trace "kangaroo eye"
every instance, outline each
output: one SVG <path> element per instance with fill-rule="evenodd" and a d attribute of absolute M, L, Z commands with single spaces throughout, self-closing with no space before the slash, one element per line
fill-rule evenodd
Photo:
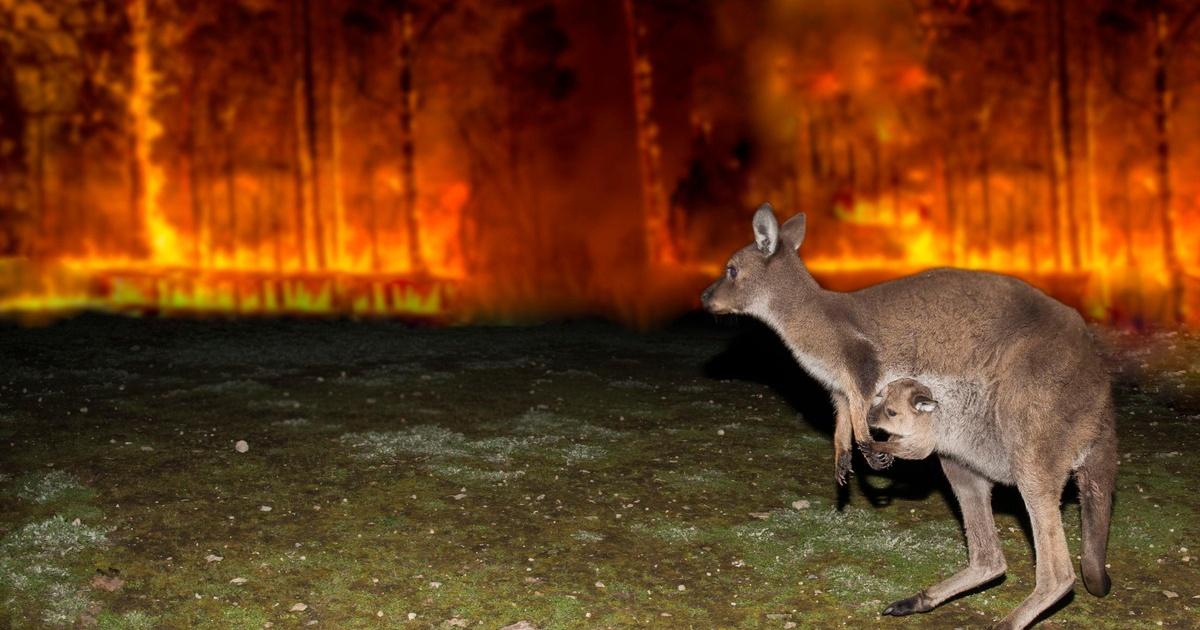
<path fill-rule="evenodd" d="M 889 417 L 895 417 L 898 413 L 892 409 L 888 408 L 890 409 L 886 409 L 886 412 Z"/>
<path fill-rule="evenodd" d="M 731 265 L 728 265 L 726 271 L 727 275 L 729 279 L 733 280 L 737 278 L 738 272 L 737 268 Z"/>

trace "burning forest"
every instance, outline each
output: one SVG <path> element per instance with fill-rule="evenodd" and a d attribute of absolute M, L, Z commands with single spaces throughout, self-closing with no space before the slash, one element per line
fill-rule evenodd
<path fill-rule="evenodd" d="M 92 308 L 123 311 L 409 315 L 452 321 L 597 313 L 635 322 L 655 321 L 696 307 L 695 296 L 745 234 L 750 209 L 768 198 L 787 214 L 805 210 L 814 229 L 805 256 L 820 279 L 835 288 L 850 288 L 937 265 L 989 269 L 1024 277 L 1097 320 L 1121 323 L 1197 323 L 1200 264 L 1200 152 L 1193 140 L 1200 132 L 1200 8 L 1190 2 L 976 0 L 693 2 L 630 0 L 603 2 L 396 0 L 3 0 L 0 9 L 0 310 L 29 317 Z"/>

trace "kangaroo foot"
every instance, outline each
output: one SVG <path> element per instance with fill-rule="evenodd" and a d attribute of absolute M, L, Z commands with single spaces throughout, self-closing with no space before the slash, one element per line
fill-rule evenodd
<path fill-rule="evenodd" d="M 923 591 L 914 596 L 894 602 L 885 608 L 881 614 L 887 616 L 906 616 L 915 613 L 921 613 L 926 612 L 932 609 L 927 600 L 924 591 Z"/>

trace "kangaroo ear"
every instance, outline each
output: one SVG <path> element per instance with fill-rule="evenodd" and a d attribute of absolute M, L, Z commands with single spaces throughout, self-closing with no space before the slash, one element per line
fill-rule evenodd
<path fill-rule="evenodd" d="M 938 408 L 938 402 L 926 396 L 918 394 L 912 400 L 913 407 L 918 411 L 924 413 L 932 412 Z"/>
<path fill-rule="evenodd" d="M 764 256 L 771 256 L 776 250 L 779 238 L 779 225 L 774 215 L 773 208 L 770 203 L 764 203 L 757 210 L 752 221 L 754 236 L 757 247 Z"/>
<path fill-rule="evenodd" d="M 806 231 L 806 217 L 804 213 L 798 213 L 783 224 L 782 229 L 782 234 L 787 241 L 792 244 L 794 248 L 799 249 L 804 239 Z"/>

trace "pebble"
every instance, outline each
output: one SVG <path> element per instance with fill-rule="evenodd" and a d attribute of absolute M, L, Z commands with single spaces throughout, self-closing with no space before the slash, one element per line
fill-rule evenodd
<path fill-rule="evenodd" d="M 308 606 L 303 603 L 296 603 L 288 610 L 291 612 L 302 612 L 307 610 Z"/>
<path fill-rule="evenodd" d="M 243 440 L 238 440 L 235 444 L 234 448 L 236 452 L 241 453 L 246 453 L 249 449 L 249 445 L 247 441 Z"/>
<path fill-rule="evenodd" d="M 214 554 L 210 554 L 205 557 L 205 561 L 210 563 L 213 562 L 219 562 L 223 560 L 223 557 Z"/>
<path fill-rule="evenodd" d="M 407 615 L 407 619 L 411 621 L 412 620 L 413 620 L 417 617 L 417 613 L 409 612 Z"/>
<path fill-rule="evenodd" d="M 231 578 L 230 583 L 237 585 L 245 584 L 248 580 L 243 577 L 236 577 L 232 579 Z"/>
<path fill-rule="evenodd" d="M 800 510 L 809 508 L 811 504 L 808 500 L 797 500 L 791 504 L 794 509 Z"/>
<path fill-rule="evenodd" d="M 268 512 L 272 511 L 273 508 L 271 506 L 263 505 L 258 509 L 263 512 Z"/>
<path fill-rule="evenodd" d="M 1173 599 L 1178 597 L 1178 593 L 1168 590 L 1164 590 L 1163 593 L 1164 596 L 1169 599 Z"/>

